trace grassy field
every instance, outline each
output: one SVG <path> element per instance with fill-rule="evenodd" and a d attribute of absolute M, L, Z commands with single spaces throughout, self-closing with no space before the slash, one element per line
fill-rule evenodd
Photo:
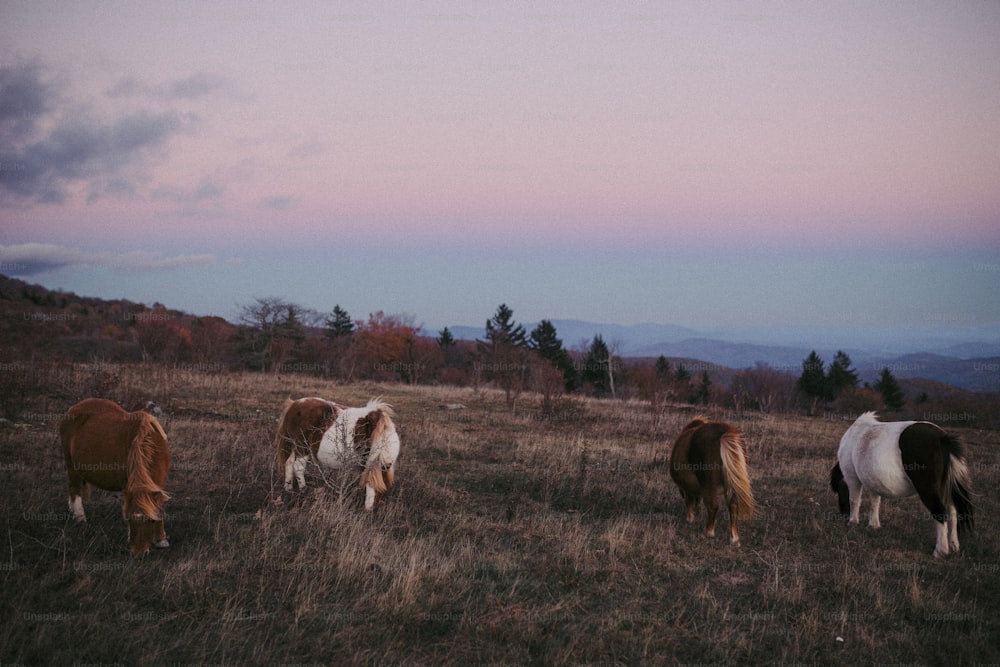
<path fill-rule="evenodd" d="M 389 665 L 926 664 L 1000 664 L 1000 540 L 997 529 L 1000 432 L 956 429 L 966 444 L 976 492 L 977 530 L 964 538 L 960 555 L 933 560 L 933 524 L 916 498 L 882 503 L 882 531 L 844 525 L 827 482 L 839 438 L 851 419 L 705 413 L 735 423 L 748 437 L 758 517 L 741 524 L 742 548 L 729 547 L 725 512 L 715 540 L 702 538 L 703 513 L 689 526 L 665 463 L 673 437 L 695 415 L 691 408 L 566 398 L 548 415 L 530 395 L 511 414 L 499 393 L 466 389 L 332 384 L 308 377 L 213 373 L 120 367 L 113 397 L 125 402 L 150 397 L 164 405 L 173 461 L 166 527 L 173 546 L 138 560 L 128 554 L 118 499 L 95 490 L 85 526 L 76 525 L 67 513 L 65 475 L 55 436 L 59 417 L 79 396 L 51 399 L 24 414 L 25 423 L 0 425 L 0 581 L 0 663 L 170 665 Z M 272 446 L 277 411 L 288 396 L 319 395 L 354 405 L 381 394 L 397 409 L 402 448 L 395 489 L 373 515 L 365 514 L 357 485 L 325 485 L 314 471 L 307 493 L 282 497 Z"/>

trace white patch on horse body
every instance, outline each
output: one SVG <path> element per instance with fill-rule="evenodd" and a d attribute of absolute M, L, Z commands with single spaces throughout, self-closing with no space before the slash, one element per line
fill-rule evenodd
<path fill-rule="evenodd" d="M 856 479 L 869 492 L 875 495 L 896 498 L 914 495 L 916 491 L 904 468 L 898 444 L 900 433 L 915 422 L 877 422 L 871 413 L 866 413 L 855 422 L 842 437 L 838 453 L 838 458 L 844 478 L 851 490 L 853 510 L 853 499 Z"/>

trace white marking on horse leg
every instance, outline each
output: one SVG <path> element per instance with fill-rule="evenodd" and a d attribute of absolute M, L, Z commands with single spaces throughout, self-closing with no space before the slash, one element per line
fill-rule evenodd
<path fill-rule="evenodd" d="M 86 522 L 81 496 L 69 496 L 69 509 L 76 521 L 82 523 Z"/>
<path fill-rule="evenodd" d="M 368 485 L 364 488 L 366 488 L 366 492 L 365 509 L 368 511 L 373 511 L 374 505 L 376 494 L 375 490 L 372 486 Z"/>
<path fill-rule="evenodd" d="M 849 486 L 850 504 L 851 508 L 849 522 L 851 524 L 858 524 L 860 520 L 860 509 L 862 498 L 863 486 L 859 485 L 855 488 Z"/>
<path fill-rule="evenodd" d="M 294 466 L 295 462 L 294 452 L 286 459 L 285 465 L 284 478 L 284 487 L 286 491 L 291 491 L 293 488 Z"/>
<path fill-rule="evenodd" d="M 949 555 L 948 532 L 948 528 L 946 522 L 939 522 L 935 521 L 936 535 L 936 546 L 933 554 L 937 559 Z"/>
<path fill-rule="evenodd" d="M 868 527 L 874 529 L 880 529 L 881 527 L 879 513 L 881 500 L 881 496 L 876 494 L 872 494 L 871 505 L 871 513 Z"/>
<path fill-rule="evenodd" d="M 304 490 L 306 486 L 304 473 L 307 465 L 307 459 L 304 457 L 300 457 L 295 459 L 293 466 L 294 474 L 299 486 L 299 490 Z"/>
<path fill-rule="evenodd" d="M 957 508 L 953 505 L 949 508 L 948 517 L 949 543 L 951 551 L 957 553 L 959 550 L 958 527 L 958 517 Z"/>
<path fill-rule="evenodd" d="M 169 542 L 167 538 L 164 538 L 163 540 L 154 543 L 153 546 L 157 548 L 167 548 L 170 546 Z"/>

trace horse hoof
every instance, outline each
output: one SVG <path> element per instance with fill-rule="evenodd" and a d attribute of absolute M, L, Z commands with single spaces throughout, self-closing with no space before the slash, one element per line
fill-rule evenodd
<path fill-rule="evenodd" d="M 167 548 L 170 546 L 169 542 L 166 538 L 162 540 L 153 544 L 154 548 Z"/>

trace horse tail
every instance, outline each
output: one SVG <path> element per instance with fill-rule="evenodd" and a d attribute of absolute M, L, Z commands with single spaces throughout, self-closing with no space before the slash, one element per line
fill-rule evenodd
<path fill-rule="evenodd" d="M 380 467 L 367 469 L 362 472 L 360 482 L 361 487 L 364 488 L 369 486 L 373 488 L 376 494 L 385 494 L 393 482 L 393 475 L 391 468 L 385 471 Z"/>
<path fill-rule="evenodd" d="M 164 489 L 152 478 L 151 471 L 154 464 L 155 451 L 158 447 L 157 438 L 161 443 L 166 443 L 166 434 L 156 419 L 144 412 L 129 413 L 129 417 L 137 421 L 136 434 L 129 446 L 126 464 L 126 474 L 127 478 L 125 491 L 132 499 L 135 509 L 154 520 L 160 520 L 160 503 L 169 499 Z"/>
<path fill-rule="evenodd" d="M 371 447 L 370 458 L 361 476 L 360 485 L 364 487 L 371 486 L 377 494 L 385 494 L 394 482 L 394 462 L 391 457 L 386 451 L 388 438 L 397 437 L 394 432 L 395 427 L 391 418 L 393 413 L 391 406 L 385 403 L 380 399 L 374 399 L 368 403 L 368 407 L 378 412 L 377 420 L 373 426 L 370 439 Z"/>
<path fill-rule="evenodd" d="M 275 447 L 277 455 L 277 462 L 279 471 L 283 470 L 286 462 L 292 451 L 293 445 L 285 431 L 285 418 L 289 408 L 293 405 L 294 401 L 289 397 L 284 403 L 278 418 L 278 426 L 275 438 Z"/>
<path fill-rule="evenodd" d="M 974 529 L 974 509 L 971 497 L 971 478 L 965 458 L 961 441 L 953 436 L 944 434 L 941 441 L 945 456 L 943 483 L 945 492 L 944 497 L 950 497 L 958 515 L 958 527 L 960 532 Z"/>
<path fill-rule="evenodd" d="M 751 488 L 748 469 L 748 459 L 746 443 L 742 433 L 734 429 L 726 432 L 720 439 L 720 450 L 726 495 L 730 502 L 735 499 L 735 511 L 738 517 L 749 517 L 754 514 L 756 507 Z"/>

